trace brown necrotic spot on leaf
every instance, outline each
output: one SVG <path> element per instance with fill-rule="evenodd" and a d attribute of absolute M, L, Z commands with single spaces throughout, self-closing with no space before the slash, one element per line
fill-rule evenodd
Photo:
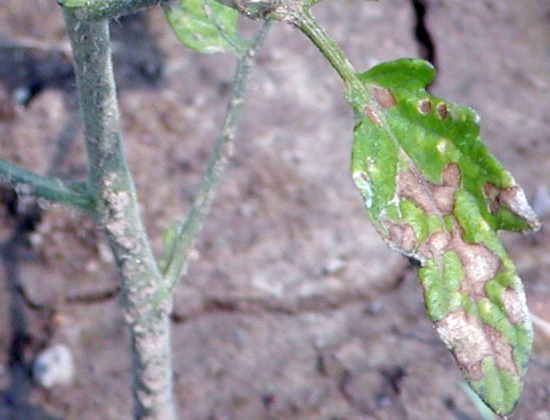
<path fill-rule="evenodd" d="M 367 105 L 364 108 L 364 112 L 367 117 L 373 124 L 378 125 L 380 122 L 380 120 L 378 116 L 371 106 Z"/>
<path fill-rule="evenodd" d="M 483 194 L 487 202 L 487 208 L 490 213 L 496 213 L 500 205 L 500 194 L 502 190 L 490 182 L 486 182 L 483 186 Z"/>
<path fill-rule="evenodd" d="M 390 108 L 396 105 L 396 101 L 392 94 L 388 89 L 377 86 L 373 86 L 372 89 L 372 93 L 376 102 L 381 108 L 386 109 Z"/>
<path fill-rule="evenodd" d="M 441 176 L 441 185 L 431 184 L 430 189 L 436 203 L 442 214 L 447 215 L 452 214 L 454 207 L 454 195 L 456 190 L 460 185 L 460 169 L 456 163 L 448 163 L 444 169 Z"/>
<path fill-rule="evenodd" d="M 436 106 L 436 110 L 437 116 L 441 119 L 445 119 L 448 115 L 448 109 L 445 103 L 441 102 Z"/>
<path fill-rule="evenodd" d="M 387 236 L 387 240 L 391 247 L 398 249 L 407 254 L 409 254 L 413 252 L 417 244 L 417 240 L 414 231 L 410 225 L 406 224 L 396 223 L 392 221 L 388 220 L 384 220 L 383 224 L 387 230 L 388 234 Z"/>
<path fill-rule="evenodd" d="M 522 189 L 516 186 L 502 190 L 500 197 L 500 202 L 506 206 L 510 211 L 519 217 L 524 219 L 528 224 L 531 229 L 536 230 L 540 229 L 540 223 L 535 213 L 529 205 L 524 193 Z"/>
<path fill-rule="evenodd" d="M 454 162 L 451 162 L 447 164 L 442 172 L 441 179 L 442 184 L 447 186 L 451 186 L 457 188 L 460 186 L 461 177 L 460 176 L 460 170 L 458 164 Z"/>
<path fill-rule="evenodd" d="M 411 200 L 427 214 L 432 215 L 437 215 L 441 214 L 430 190 L 430 184 L 425 181 L 420 177 L 416 175 L 411 169 L 403 172 L 398 175 L 396 181 L 396 186 L 400 197 Z"/>
<path fill-rule="evenodd" d="M 441 230 L 433 233 L 421 244 L 418 250 L 419 254 L 427 257 L 428 258 L 438 259 L 447 250 L 450 243 L 450 237 L 449 233 L 445 230 Z"/>
<path fill-rule="evenodd" d="M 488 325 L 484 324 L 477 318 L 468 314 L 462 309 L 457 309 L 435 324 L 436 329 L 441 338 L 452 352 L 462 370 L 465 371 L 470 380 L 478 380 L 482 379 L 481 362 L 485 357 L 493 357 L 497 367 L 517 375 L 517 368 L 513 359 L 512 346 L 504 340 L 500 332 Z"/>
<path fill-rule="evenodd" d="M 436 186 L 431 187 L 432 194 L 437 206 L 443 215 L 448 215 L 453 212 L 454 204 L 454 193 L 456 188 L 449 186 Z"/>
<path fill-rule="evenodd" d="M 435 327 L 442 340 L 452 352 L 459 365 L 472 380 L 478 380 L 482 378 L 481 365 L 481 360 L 485 357 L 493 355 L 490 342 L 485 335 L 482 323 L 477 318 L 467 315 L 463 309 L 457 309 L 449 314 L 441 320 L 435 323 Z"/>
<path fill-rule="evenodd" d="M 489 182 L 486 182 L 483 187 L 483 194 L 487 202 L 487 208 L 489 212 L 493 214 L 497 212 L 502 205 L 518 217 L 524 219 L 532 230 L 537 230 L 541 227 L 536 215 L 530 207 L 522 189 L 517 186 L 513 186 L 508 188 L 500 188 Z"/>
<path fill-rule="evenodd" d="M 483 245 L 478 243 L 472 244 L 465 242 L 462 237 L 462 231 L 457 222 L 453 220 L 453 226 L 451 243 L 451 247 L 457 254 L 461 262 L 465 275 L 461 285 L 461 292 L 469 296 L 475 300 L 486 296 L 484 288 L 485 284 L 494 277 L 500 268 L 500 262 L 497 256 Z"/>
<path fill-rule="evenodd" d="M 426 181 L 417 175 L 410 169 L 398 175 L 397 180 L 398 194 L 402 197 L 412 201 L 430 215 L 448 215 L 452 214 L 454 207 L 454 195 L 456 190 L 460 184 L 460 169 L 456 163 L 448 163 L 442 172 L 441 179 L 441 184 L 434 184 Z"/>
<path fill-rule="evenodd" d="M 428 114 L 431 110 L 432 108 L 430 100 L 426 98 L 427 99 L 422 99 L 417 102 L 417 108 L 418 112 L 424 115 Z"/>
<path fill-rule="evenodd" d="M 504 290 L 501 296 L 501 300 L 504 306 L 505 315 L 510 322 L 513 325 L 525 322 L 529 319 L 529 314 L 526 306 L 523 300 L 517 292 L 512 289 L 508 288 Z"/>
<path fill-rule="evenodd" d="M 489 325 L 483 324 L 483 327 L 485 334 L 490 342 L 494 355 L 495 361 L 497 368 L 507 371 L 517 376 L 518 374 L 517 367 L 513 358 L 513 349 L 512 345 L 508 343 L 499 331 Z"/>

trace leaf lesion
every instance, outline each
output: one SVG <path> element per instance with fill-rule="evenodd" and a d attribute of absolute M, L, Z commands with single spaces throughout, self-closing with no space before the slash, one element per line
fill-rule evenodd
<path fill-rule="evenodd" d="M 483 360 L 488 357 L 492 358 L 497 369 L 504 370 L 516 376 L 519 374 L 513 355 L 513 347 L 503 337 L 501 332 L 494 328 L 481 322 L 476 316 L 468 314 L 462 307 L 453 311 L 441 320 L 435 323 L 435 327 L 439 335 L 448 348 L 452 350 L 455 359 L 467 378 L 471 381 L 483 380 L 482 365 Z"/>
<path fill-rule="evenodd" d="M 359 76 L 374 96 L 372 103 L 354 104 L 358 112 L 352 163 L 353 177 L 361 191 L 368 191 L 367 211 L 378 231 L 391 248 L 420 261 L 419 279 L 423 288 L 427 312 L 440 336 L 451 351 L 472 387 L 495 412 L 504 415 L 512 410 L 520 394 L 532 341 L 531 325 L 521 282 L 511 261 L 496 234 L 498 228 L 519 231 L 536 230 L 539 224 L 522 191 L 513 178 L 489 152 L 479 138 L 478 116 L 475 111 L 429 95 L 424 88 L 433 78 L 433 67 L 416 60 L 400 60 L 382 64 Z"/>
<path fill-rule="evenodd" d="M 540 223 L 536 215 L 529 205 L 527 200 L 523 191 L 519 186 L 515 185 L 508 187 L 500 187 L 486 180 L 482 187 L 482 194 L 485 199 L 487 211 L 500 222 L 499 228 L 510 230 L 522 231 L 531 230 L 535 231 L 540 229 Z M 522 219 L 524 223 L 520 225 L 506 223 L 511 217 L 514 220 Z"/>
<path fill-rule="evenodd" d="M 441 174 L 441 182 L 438 184 L 429 182 L 416 171 L 412 169 L 406 171 L 399 174 L 396 181 L 396 187 L 401 197 L 415 202 L 428 215 L 435 215 L 439 216 L 450 215 L 453 213 L 454 205 L 454 193 L 460 186 L 461 179 L 460 170 L 456 163 L 452 162 L 446 165 Z"/>

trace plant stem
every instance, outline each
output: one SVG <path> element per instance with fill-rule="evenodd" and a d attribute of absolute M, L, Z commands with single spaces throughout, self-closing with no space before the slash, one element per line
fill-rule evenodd
<path fill-rule="evenodd" d="M 261 1 L 253 0 L 215 0 L 220 3 L 236 10 L 243 15 L 251 19 L 259 19 L 270 20 L 268 19 L 281 20 L 277 12 L 280 6 L 286 8 L 286 3 L 290 0 L 265 0 Z M 286 17 L 285 13 L 280 15 Z"/>
<path fill-rule="evenodd" d="M 92 199 L 90 195 L 86 193 L 86 185 L 78 183 L 67 183 L 57 178 L 45 177 L 24 169 L 19 166 L 0 159 L 0 181 L 6 183 L 12 187 L 19 193 L 33 195 L 55 202 L 69 205 L 90 212 L 93 208 Z"/>
<path fill-rule="evenodd" d="M 298 28 L 309 38 L 325 57 L 343 80 L 347 89 L 347 97 L 349 101 L 359 100 L 363 102 L 372 103 L 372 96 L 367 87 L 358 79 L 356 71 L 345 55 L 332 39 L 320 26 L 310 12 L 310 8 L 322 0 L 265 0 L 261 1 L 253 0 L 216 0 L 217 2 L 234 9 L 246 16 L 253 19 L 271 19 L 288 23 Z"/>
<path fill-rule="evenodd" d="M 253 43 L 243 54 L 238 62 L 231 95 L 224 122 L 203 176 L 199 191 L 184 223 L 179 225 L 176 240 L 172 247 L 164 272 L 167 282 L 172 285 L 176 284 L 185 266 L 190 249 L 197 234 L 200 229 L 213 201 L 215 190 L 224 171 L 231 153 L 237 125 L 242 109 L 243 100 L 246 90 L 251 68 L 272 24 L 272 21 L 265 21 L 255 38 Z"/>
<path fill-rule="evenodd" d="M 327 59 L 341 77 L 347 84 L 352 82 L 356 77 L 356 71 L 342 51 L 320 26 L 310 12 L 307 10 L 300 14 L 296 23 L 299 29 L 308 37 Z"/>
<path fill-rule="evenodd" d="M 72 11 L 76 19 L 83 21 L 89 21 L 115 18 L 134 13 L 151 6 L 165 4 L 173 0 L 85 0 L 58 0 L 59 4 L 65 8 Z"/>
<path fill-rule="evenodd" d="M 70 9 L 64 9 L 65 26 L 72 46 L 80 109 L 88 158 L 88 178 L 89 188 L 96 204 L 96 219 L 100 227 L 105 233 L 115 257 L 121 284 L 121 301 L 125 320 L 129 327 L 131 339 L 134 418 L 138 420 L 176 420 L 175 405 L 173 399 L 169 317 L 172 307 L 171 295 L 159 271 L 140 218 L 135 188 L 122 151 L 119 115 L 111 58 L 110 41 L 107 21 L 91 22 L 79 21 Z"/>
<path fill-rule="evenodd" d="M 375 99 L 371 87 L 361 81 L 356 71 L 345 55 L 332 39 L 319 25 L 310 12 L 309 7 L 300 8 L 291 23 L 303 32 L 315 45 L 329 62 L 343 80 L 346 86 L 345 98 L 356 113 L 356 118 L 365 118 L 364 111 L 367 107 L 388 133 L 392 133 L 392 131 L 379 104 Z M 392 135 L 393 141 L 397 143 L 397 139 Z"/>
<path fill-rule="evenodd" d="M 346 85 L 347 91 L 347 95 L 359 96 L 364 100 L 370 100 L 371 96 L 367 89 L 357 76 L 357 72 L 345 55 L 330 36 L 320 27 L 316 20 L 308 9 L 304 9 L 300 14 L 299 12 L 293 24 L 299 28 L 313 43 L 320 51 L 340 76 Z"/>

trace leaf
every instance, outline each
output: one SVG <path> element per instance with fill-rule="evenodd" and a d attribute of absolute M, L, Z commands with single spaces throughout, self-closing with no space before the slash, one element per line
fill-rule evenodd
<path fill-rule="evenodd" d="M 181 0 L 165 7 L 165 14 L 169 24 L 179 40 L 187 47 L 199 53 L 210 53 L 230 51 L 239 52 L 245 48 L 246 42 L 241 39 L 237 32 L 237 26 L 238 12 L 213 0 Z"/>
<path fill-rule="evenodd" d="M 373 96 L 372 102 L 350 99 L 356 114 L 351 170 L 354 181 L 362 195 L 369 215 L 377 230 L 390 247 L 421 262 L 419 280 L 423 288 L 426 310 L 440 337 L 451 351 L 469 384 L 488 406 L 501 416 L 512 411 L 520 395 L 532 340 L 531 324 L 522 285 L 514 266 L 495 234 L 498 229 L 521 231 L 538 229 L 539 224 L 522 191 L 511 175 L 487 150 L 479 138 L 478 116 L 473 110 L 439 99 L 427 93 L 424 87 L 434 79 L 435 71 L 430 64 L 422 60 L 403 59 L 381 64 L 358 76 Z"/>
<path fill-rule="evenodd" d="M 63 7 L 67 8 L 71 8 L 82 7 L 86 5 L 88 0 L 58 0 L 58 4 Z"/>
<path fill-rule="evenodd" d="M 466 383 L 460 381 L 459 386 L 466 395 L 476 410 L 481 420 L 498 420 L 496 415 L 479 397 Z"/>
<path fill-rule="evenodd" d="M 181 232 L 182 227 L 180 222 L 172 222 L 166 229 L 163 234 L 163 238 L 161 254 L 159 260 L 158 264 L 160 272 L 164 275 L 170 262 L 171 257 L 173 254 L 177 239 Z"/>

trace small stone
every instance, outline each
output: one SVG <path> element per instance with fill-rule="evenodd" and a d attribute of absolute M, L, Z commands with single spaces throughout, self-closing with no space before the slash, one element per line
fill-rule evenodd
<path fill-rule="evenodd" d="M 74 361 L 71 351 L 64 345 L 59 344 L 48 347 L 38 355 L 33 365 L 33 376 L 36 382 L 44 388 L 49 389 L 58 386 L 69 385 L 73 381 L 74 375 Z"/>
<path fill-rule="evenodd" d="M 364 312 L 369 315 L 373 316 L 381 314 L 384 310 L 383 305 L 379 302 L 372 302 L 368 301 L 367 303 L 366 301 L 364 308 Z"/>
<path fill-rule="evenodd" d="M 12 98 L 13 102 L 19 105 L 24 105 L 29 99 L 31 95 L 30 89 L 24 86 L 20 86 L 16 88 L 15 88 L 12 93 Z"/>
<path fill-rule="evenodd" d="M 339 273 L 343 271 L 346 267 L 346 263 L 343 259 L 339 258 L 334 258 L 327 261 L 323 268 L 323 274 L 328 275 L 334 275 Z"/>

